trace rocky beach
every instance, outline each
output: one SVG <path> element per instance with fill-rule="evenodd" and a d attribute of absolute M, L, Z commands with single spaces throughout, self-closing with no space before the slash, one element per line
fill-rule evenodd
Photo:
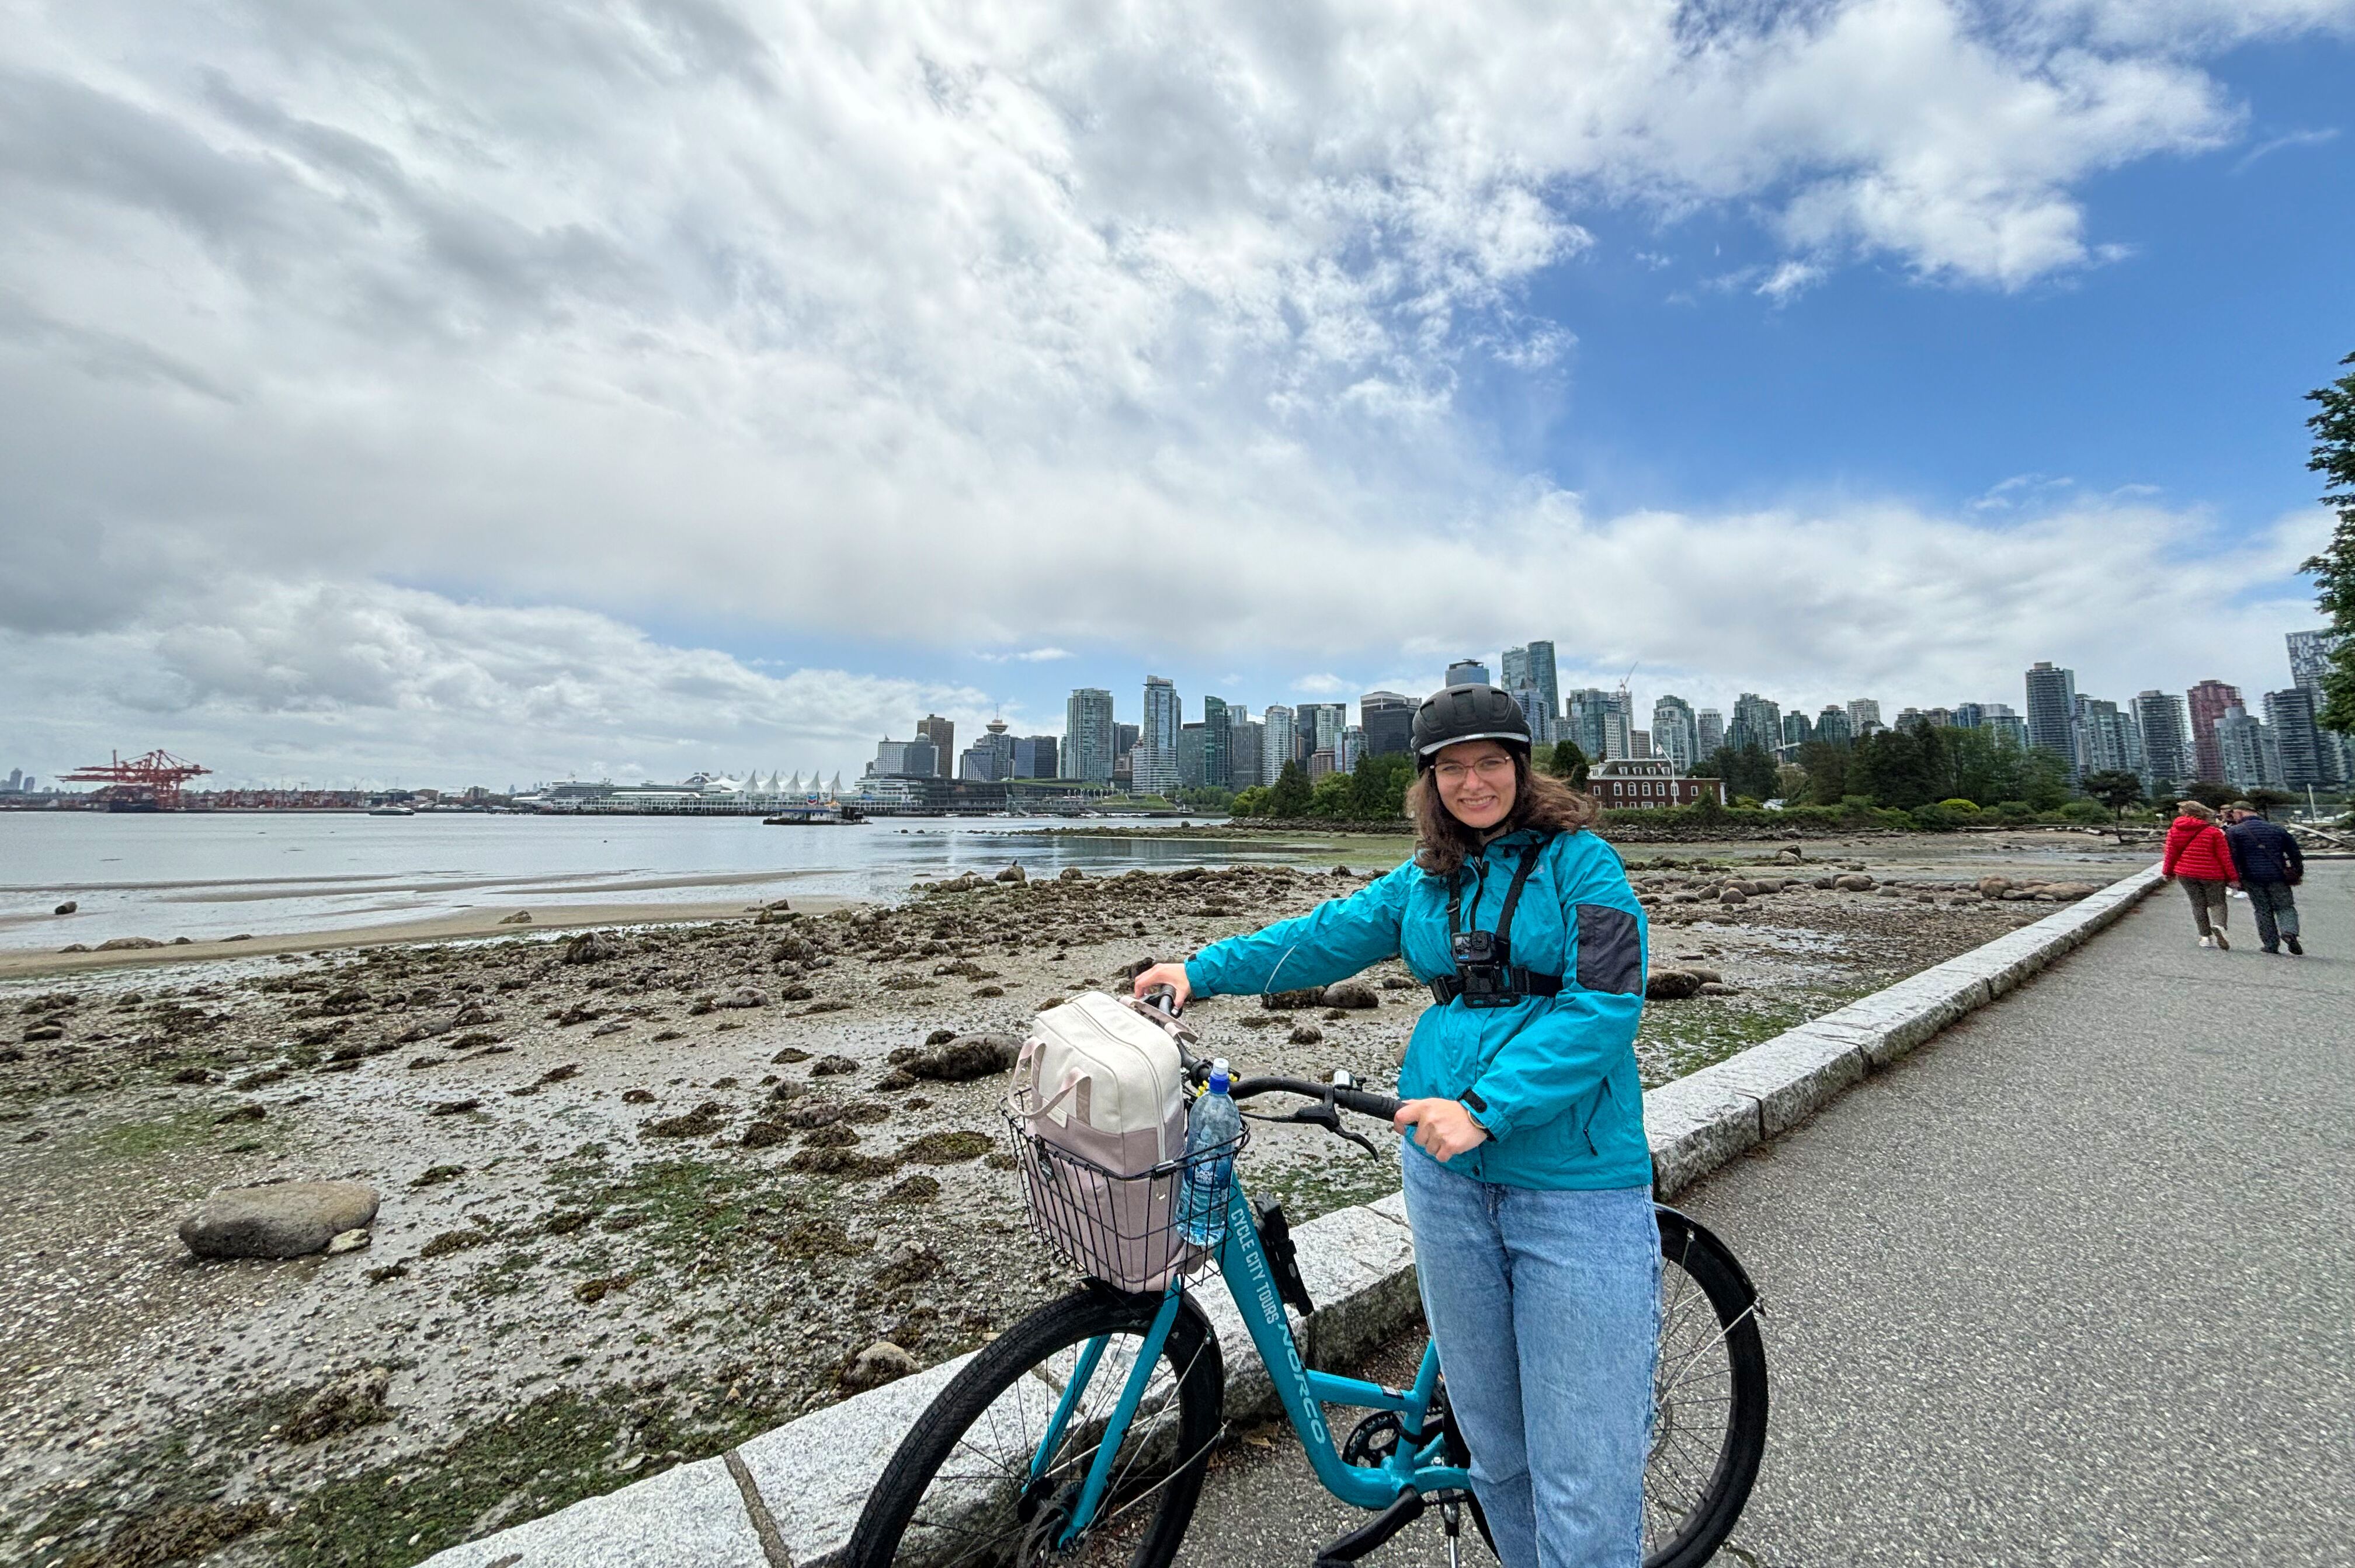
<path fill-rule="evenodd" d="M 1316 866 L 1269 864 L 1032 878 L 1020 867 L 920 884 L 892 905 L 747 908 L 730 917 L 262 955 L 91 967 L 0 983 L 0 1183 L 8 1194 L 0 1358 L 0 1555 L 59 1568 L 176 1563 L 396 1564 L 733 1443 L 845 1393 L 972 1348 L 1069 1282 L 1024 1233 L 997 1104 L 1031 1014 L 1083 988 L 1124 992 L 1131 966 L 1315 907 L 1400 859 L 1401 840 L 1368 837 L 1324 845 Z M 2089 833 L 2026 832 L 1625 848 L 1652 922 L 1651 995 L 1639 1047 L 1647 1083 L 1664 1082 L 2016 927 L 2146 859 Z M 1316 998 L 1214 998 L 1188 1014 L 1209 1049 L 1251 1071 L 1391 1082 L 1425 995 L 1394 962 Z M 1393 1189 L 1395 1167 L 1302 1128 L 1259 1125 L 1249 1161 L 1255 1185 L 1282 1194 L 1297 1220 Z"/>

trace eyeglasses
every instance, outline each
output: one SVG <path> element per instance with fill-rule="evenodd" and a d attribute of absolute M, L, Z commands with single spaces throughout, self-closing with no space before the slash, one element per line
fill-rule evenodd
<path fill-rule="evenodd" d="M 1432 769 L 1444 787 L 1458 786 L 1476 772 L 1485 783 L 1495 784 L 1512 773 L 1513 761 L 1509 754 L 1490 754 L 1469 765 L 1455 762 L 1441 762 Z"/>

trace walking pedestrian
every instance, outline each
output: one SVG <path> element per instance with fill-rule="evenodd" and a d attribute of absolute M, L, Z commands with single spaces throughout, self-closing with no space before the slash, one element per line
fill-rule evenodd
<path fill-rule="evenodd" d="M 1405 1197 L 1423 1304 L 1470 1458 L 1472 1480 L 1504 1568 L 1637 1568 L 1643 1554 L 1643 1482 L 1651 1435 L 1660 1261 L 1634 1040 L 1644 1001 L 1645 919 L 1616 852 L 1592 831 L 1593 801 L 1530 767 L 1531 732 L 1518 702 L 1496 687 L 1458 684 L 1423 701 L 1411 728 L 1417 778 L 1409 795 L 1419 843 L 1416 856 L 1355 894 L 1137 976 L 1137 993 L 1167 984 L 1182 998 L 1326 985 L 1399 955 L 1434 997 L 1418 1019 L 1399 1077 Z"/>
<path fill-rule="evenodd" d="M 2227 841 L 2211 808 L 2196 800 L 2182 800 L 2167 836 L 2161 869 L 2165 879 L 2180 883 L 2190 901 L 2201 947 L 2230 950 L 2226 928 L 2228 912 L 2227 888 L 2237 885 L 2237 873 Z"/>
<path fill-rule="evenodd" d="M 2265 818 L 2248 802 L 2235 802 L 2225 807 L 2225 835 L 2240 883 L 2249 897 L 2263 952 L 2274 955 L 2285 945 L 2292 955 L 2302 955 L 2299 918 L 2292 891 L 2303 877 L 2302 852 L 2292 835 Z"/>

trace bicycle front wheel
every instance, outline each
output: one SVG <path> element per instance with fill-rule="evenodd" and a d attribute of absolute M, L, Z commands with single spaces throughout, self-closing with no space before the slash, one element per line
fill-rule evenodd
<path fill-rule="evenodd" d="M 1217 1339 L 1190 1297 L 1182 1303 L 1135 1412 L 1114 1446 L 1109 1487 L 1085 1533 L 1068 1550 L 1059 1546 L 1161 1300 L 1157 1296 L 1132 1296 L 1092 1285 L 1037 1309 L 977 1354 L 920 1419 L 888 1465 L 853 1531 L 847 1561 L 856 1568 L 975 1568 L 1052 1563 L 1059 1568 L 1167 1568 L 1194 1513 L 1220 1418 L 1224 1376 Z M 1063 1398 L 1096 1340 L 1104 1341 L 1052 1447 L 1041 1453 Z"/>
<path fill-rule="evenodd" d="M 1732 1254 L 1705 1228 L 1672 1209 L 1657 1209 L 1663 1259 L 1653 1433 L 1644 1487 L 1644 1568 L 1701 1568 L 1724 1543 L 1747 1501 L 1763 1458 L 1767 1422 L 1767 1379 L 1753 1290 Z"/>

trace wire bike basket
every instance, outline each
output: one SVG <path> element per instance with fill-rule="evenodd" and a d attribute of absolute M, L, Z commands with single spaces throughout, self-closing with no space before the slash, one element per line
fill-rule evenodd
<path fill-rule="evenodd" d="M 1034 1133 L 1031 1091 L 1021 1087 L 1001 1107 L 1013 1139 L 1018 1176 L 1028 1217 L 1038 1238 L 1048 1249 L 1083 1275 L 1128 1292 L 1160 1291 L 1174 1279 L 1199 1276 L 1215 1258 L 1217 1248 L 1198 1245 L 1185 1237 L 1188 1168 L 1238 1156 L 1250 1138 L 1248 1126 L 1229 1142 L 1134 1172 L 1116 1171 Z"/>

